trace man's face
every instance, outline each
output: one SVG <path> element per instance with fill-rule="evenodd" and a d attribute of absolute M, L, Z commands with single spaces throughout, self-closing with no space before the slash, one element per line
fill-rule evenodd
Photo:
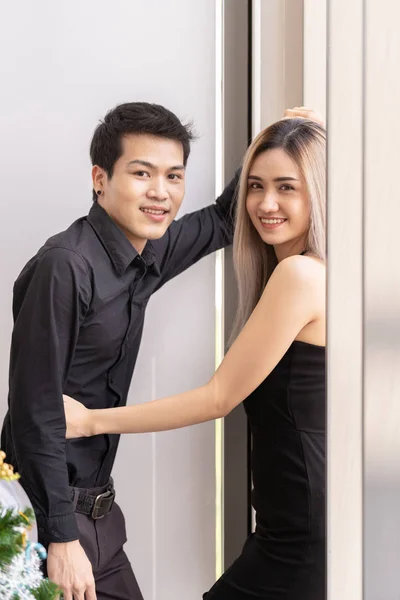
<path fill-rule="evenodd" d="M 183 164 L 183 148 L 180 142 L 160 137 L 138 134 L 130 134 L 122 139 L 123 154 L 115 163 L 112 177 L 108 178 L 104 170 L 97 166 L 93 166 L 93 186 L 96 191 L 100 189 L 102 193 L 98 198 L 98 202 L 125 234 L 136 250 L 141 253 L 147 241 L 162 237 L 178 212 L 183 199 L 185 188 L 185 168 Z"/>

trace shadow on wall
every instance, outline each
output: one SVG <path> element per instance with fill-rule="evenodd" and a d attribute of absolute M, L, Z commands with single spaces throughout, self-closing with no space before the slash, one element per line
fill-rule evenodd
<path fill-rule="evenodd" d="M 364 489 L 364 568 L 365 600 L 400 600 L 400 579 L 399 575 L 400 553 L 400 469 L 397 468 L 397 472 L 387 476 L 377 475 L 375 468 L 373 473 L 365 472 L 366 482 Z"/>

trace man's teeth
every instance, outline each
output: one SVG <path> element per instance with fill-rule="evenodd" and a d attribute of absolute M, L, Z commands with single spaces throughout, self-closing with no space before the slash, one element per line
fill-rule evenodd
<path fill-rule="evenodd" d="M 261 220 L 263 223 L 270 224 L 275 224 L 282 223 L 287 219 L 271 219 L 261 218 Z"/>
<path fill-rule="evenodd" d="M 167 211 L 162 210 L 158 210 L 142 208 L 141 210 L 146 213 L 157 215 L 161 215 L 165 213 Z"/>

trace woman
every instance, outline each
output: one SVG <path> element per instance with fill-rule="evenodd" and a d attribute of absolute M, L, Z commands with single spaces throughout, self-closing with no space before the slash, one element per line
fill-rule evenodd
<path fill-rule="evenodd" d="M 322 600 L 325 596 L 325 218 L 325 131 L 318 123 L 302 119 L 283 119 L 261 132 L 251 145 L 245 157 L 240 181 L 234 243 L 234 261 L 239 290 L 239 301 L 232 344 L 219 368 L 207 384 L 191 391 L 137 406 L 91 411 L 69 398 L 65 399 L 68 438 L 108 433 L 138 433 L 178 428 L 225 416 L 242 401 L 250 421 L 253 440 L 252 456 L 253 502 L 256 513 L 256 531 L 248 539 L 239 558 L 204 596 L 208 600 Z"/>

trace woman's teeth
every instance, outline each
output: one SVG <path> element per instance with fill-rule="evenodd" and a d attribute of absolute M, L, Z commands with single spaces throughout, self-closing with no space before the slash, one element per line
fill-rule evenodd
<path fill-rule="evenodd" d="M 282 223 L 287 219 L 272 219 L 260 218 L 261 222 L 268 224 L 277 224 Z"/>

